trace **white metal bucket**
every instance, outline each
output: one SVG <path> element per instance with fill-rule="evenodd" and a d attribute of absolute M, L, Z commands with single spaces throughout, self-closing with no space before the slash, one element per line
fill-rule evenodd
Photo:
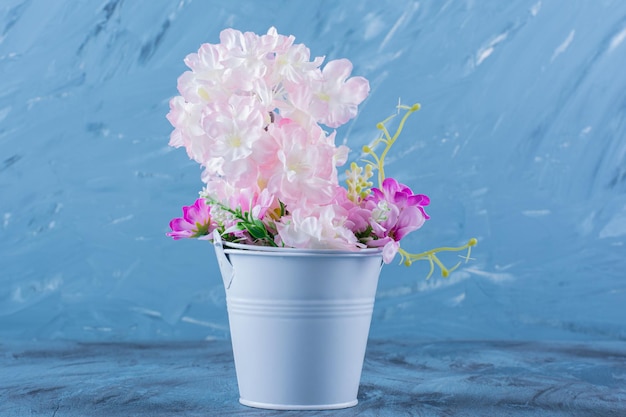
<path fill-rule="evenodd" d="M 376 249 L 353 252 L 265 248 L 224 243 L 215 238 L 215 248 L 224 281 L 234 357 L 241 403 L 250 407 L 291 410 L 348 408 L 357 404 L 357 396 L 379 275 L 382 263 L 382 253 Z"/>

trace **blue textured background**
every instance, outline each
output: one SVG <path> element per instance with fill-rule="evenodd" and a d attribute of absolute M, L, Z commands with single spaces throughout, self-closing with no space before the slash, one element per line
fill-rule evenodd
<path fill-rule="evenodd" d="M 358 119 L 338 132 L 356 150 L 376 136 L 374 124 L 391 113 L 399 97 L 406 103 L 420 102 L 424 108 L 411 119 L 388 172 L 432 198 L 430 222 L 403 245 L 418 252 L 439 245 L 460 244 L 473 235 L 480 240 L 472 261 L 448 279 L 424 280 L 428 265 L 388 266 L 383 270 L 371 333 L 372 338 L 625 340 L 626 331 L 626 1 L 383 1 L 135 1 L 3 0 L 0 4 L 0 339 L 153 340 L 228 338 L 224 293 L 210 244 L 194 241 L 173 242 L 164 236 L 170 218 L 178 216 L 182 205 L 191 203 L 201 186 L 198 167 L 181 151 L 166 147 L 171 127 L 165 118 L 170 97 L 176 94 L 176 79 L 185 69 L 183 58 L 204 42 L 215 43 L 224 27 L 263 32 L 273 25 L 310 47 L 312 54 L 353 60 L 356 74 L 369 78 L 373 90 Z"/>

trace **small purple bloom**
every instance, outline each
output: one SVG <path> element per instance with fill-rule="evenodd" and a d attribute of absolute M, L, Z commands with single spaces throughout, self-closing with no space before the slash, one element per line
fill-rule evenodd
<path fill-rule="evenodd" d="M 172 231 L 165 234 L 176 240 L 184 238 L 198 238 L 204 240 L 210 239 L 211 234 L 217 226 L 216 222 L 212 218 L 210 214 L 211 206 L 206 203 L 205 199 L 197 199 L 195 203 L 191 206 L 183 206 L 183 218 L 173 218 L 170 223 L 170 227 Z"/>
<path fill-rule="evenodd" d="M 375 239 L 368 242 L 368 246 L 373 247 L 384 246 L 384 258 L 387 263 L 392 260 L 399 248 L 398 242 L 409 233 L 420 228 L 429 217 L 423 208 L 431 202 L 429 198 L 422 194 L 413 194 L 412 190 L 407 186 L 398 182 L 392 178 L 386 178 L 382 184 L 382 189 L 372 188 L 372 192 L 365 201 L 365 206 L 372 211 L 372 218 L 370 224 Z"/>

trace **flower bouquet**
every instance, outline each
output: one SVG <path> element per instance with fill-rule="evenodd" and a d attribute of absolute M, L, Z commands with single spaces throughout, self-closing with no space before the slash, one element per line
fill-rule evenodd
<path fill-rule="evenodd" d="M 358 107 L 369 94 L 369 82 L 363 77 L 351 77 L 352 65 L 348 59 L 329 60 L 321 69 L 323 58 L 310 59 L 310 51 L 302 44 L 294 44 L 294 37 L 281 35 L 272 27 L 264 36 L 227 29 L 221 32 L 219 44 L 203 44 L 197 53 L 187 55 L 185 62 L 190 69 L 178 79 L 178 89 L 181 95 L 172 98 L 167 118 L 175 128 L 171 135 L 170 146 L 185 148 L 189 156 L 203 167 L 202 180 L 206 185 L 194 205 L 183 207 L 183 217 L 171 220 L 169 236 L 175 239 L 185 238 L 212 239 L 216 229 L 224 241 L 263 246 L 357 251 L 367 248 L 381 248 L 384 262 L 389 263 L 399 251 L 403 261 L 409 265 L 415 260 L 427 259 L 441 268 L 445 276 L 451 271 L 441 264 L 435 254 L 443 250 L 463 250 L 476 244 L 474 238 L 460 248 L 441 248 L 413 255 L 399 248 L 401 239 L 421 227 L 429 217 L 424 208 L 431 202 L 426 195 L 416 194 L 406 185 L 384 175 L 385 158 L 400 134 L 408 116 L 419 109 L 419 105 L 397 107 L 405 112 L 394 136 L 387 131 L 386 121 L 377 124 L 383 135 L 362 151 L 369 157 L 362 166 L 352 163 L 346 173 L 346 186 L 339 184 L 337 167 L 346 163 L 349 151 L 345 145 L 335 145 L 335 133 L 324 128 L 337 128 L 356 116 Z M 370 180 L 377 170 L 377 188 Z M 384 148 L 380 153 L 375 152 L 379 144 Z"/>
<path fill-rule="evenodd" d="M 183 217 L 171 220 L 169 236 L 175 239 L 194 238 L 214 241 L 225 285 L 242 404 L 270 408 L 339 408 L 356 404 L 356 394 L 381 262 L 389 263 L 399 253 L 405 265 L 421 259 L 430 260 L 431 272 L 439 265 L 444 276 L 451 272 L 437 258 L 438 251 L 468 249 L 477 243 L 474 238 L 462 247 L 435 249 L 413 255 L 399 246 L 402 238 L 422 227 L 429 217 L 425 209 L 431 200 L 385 174 L 385 160 L 409 116 L 419 109 L 419 105 L 397 107 L 402 116 L 394 135 L 386 127 L 391 118 L 376 124 L 382 135 L 364 149 L 361 164 L 352 162 L 345 173 L 345 185 L 341 185 L 337 168 L 347 163 L 349 148 L 336 144 L 335 129 L 353 119 L 369 92 L 369 82 L 363 77 L 351 76 L 352 64 L 345 58 L 324 63 L 324 57 L 311 58 L 309 49 L 271 28 L 263 35 L 229 29 L 221 31 L 219 44 L 204 44 L 184 60 L 190 69 L 177 79 L 180 95 L 171 99 L 168 119 L 174 127 L 169 145 L 185 148 L 189 157 L 201 165 L 204 188 L 193 205 L 183 207 Z M 340 350 L 357 338 L 363 345 L 324 365 L 328 352 L 317 356 L 309 351 L 309 345 L 336 339 Z M 294 357 L 293 350 L 305 350 L 316 368 L 299 368 L 298 374 L 309 384 L 294 389 L 293 363 L 282 366 L 281 358 Z M 348 394 L 336 395 L 343 389 L 330 383 L 334 378 L 320 376 L 319 369 L 326 367 L 336 374 L 353 374 Z M 276 360 L 263 358 L 266 368 L 258 368 L 242 349 L 278 352 Z M 327 327 L 334 330 L 313 340 L 308 340 L 320 316 L 333 318 Z M 294 325 L 290 331 L 266 321 L 251 322 L 260 316 L 275 316 Z M 239 374 L 242 366 L 254 368 L 248 381 Z M 339 275 L 321 268 L 338 263 Z M 335 370 L 339 362 L 351 362 L 348 370 Z M 269 264 L 257 254 L 277 255 Z M 355 260 L 361 258 L 370 265 L 363 270 Z M 326 394 L 314 394 L 320 385 L 328 387 Z M 299 391 L 289 397 L 281 397 L 281 391 Z M 364 318 L 357 323 L 353 317 L 356 311 Z M 356 301 L 344 301 L 351 291 Z M 284 288 L 292 288 L 295 294 L 285 295 Z M 272 286 L 279 288 L 269 295 L 268 290 Z M 257 392 L 268 386 L 271 392 Z M 359 336 L 350 332 L 361 328 Z M 245 329 L 235 332 L 234 325 Z M 312 390 L 311 381 L 319 381 Z"/>

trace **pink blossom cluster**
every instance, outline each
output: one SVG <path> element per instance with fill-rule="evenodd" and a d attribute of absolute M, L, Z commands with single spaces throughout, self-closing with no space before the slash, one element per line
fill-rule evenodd
<path fill-rule="evenodd" d="M 244 243 L 293 247 L 356 250 L 367 247 L 382 247 L 385 261 L 389 262 L 398 251 L 400 239 L 420 227 L 428 217 L 423 209 L 429 202 L 428 197 L 415 194 L 406 186 L 388 177 L 381 186 L 357 198 L 339 184 L 337 168 L 347 161 L 349 149 L 335 144 L 335 131 L 326 131 L 341 126 L 357 115 L 358 107 L 369 94 L 369 83 L 364 77 L 351 77 L 352 65 L 348 59 L 331 60 L 323 65 L 324 57 L 311 58 L 309 49 L 302 44 L 295 44 L 293 36 L 279 35 L 274 27 L 264 35 L 228 29 L 221 32 L 219 44 L 203 44 L 197 52 L 186 56 L 185 63 L 190 68 L 177 79 L 180 96 L 172 98 L 167 118 L 174 127 L 170 140 L 170 146 L 185 148 L 189 156 L 203 167 L 202 180 L 205 184 L 201 197 L 193 206 L 184 207 L 184 217 L 172 220 L 170 236 L 174 238 L 208 236 L 217 228 L 224 239 Z"/>

